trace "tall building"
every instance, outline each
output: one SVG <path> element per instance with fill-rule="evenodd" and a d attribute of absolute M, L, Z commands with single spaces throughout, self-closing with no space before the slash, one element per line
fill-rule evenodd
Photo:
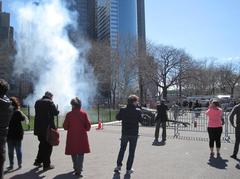
<path fill-rule="evenodd" d="M 10 14 L 2 11 L 2 3 L 0 0 L 0 78 L 4 78 L 5 79 L 11 83 L 12 66 L 12 62 L 11 58 L 13 53 L 13 27 L 10 26 Z"/>
<path fill-rule="evenodd" d="M 78 27 L 78 31 L 77 33 L 85 37 L 87 37 L 87 39 L 93 39 L 95 40 L 97 36 L 96 27 L 96 0 L 75 0 L 69 1 L 65 0 L 68 4 L 70 9 L 76 11 L 78 15 L 78 21 L 77 19 Z"/>
<path fill-rule="evenodd" d="M 137 0 L 137 16 L 138 22 L 137 20 L 138 24 L 138 37 L 139 51 L 141 51 L 145 53 L 146 49 L 146 38 L 145 21 L 145 5 L 144 0 Z"/>
<path fill-rule="evenodd" d="M 104 41 L 102 40 L 108 41 L 111 47 L 115 49 L 115 48 L 119 47 L 121 49 L 124 43 L 130 39 L 131 39 L 132 43 L 138 39 L 137 18 L 137 0 L 100 0 L 98 1 L 97 10 L 97 37 L 99 41 Z"/>

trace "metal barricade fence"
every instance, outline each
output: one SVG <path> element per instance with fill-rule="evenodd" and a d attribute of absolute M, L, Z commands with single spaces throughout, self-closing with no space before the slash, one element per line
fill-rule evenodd
<path fill-rule="evenodd" d="M 206 110 L 195 110 L 197 111 L 192 110 L 192 111 L 184 109 L 181 109 L 177 118 L 175 119 L 174 119 L 172 111 L 168 112 L 168 115 L 169 119 L 174 120 L 176 120 L 182 122 L 188 123 L 190 124 L 186 126 L 179 124 L 174 124 L 174 123 L 167 125 L 168 127 L 174 129 L 174 136 L 178 136 L 180 135 L 180 131 L 199 132 L 207 132 L 208 120 L 206 114 L 205 115 Z M 226 140 L 230 140 L 230 134 L 234 134 L 235 132 L 234 127 L 230 124 L 229 117 L 230 112 L 223 112 L 223 117 L 224 121 L 223 130 L 224 139 Z"/>

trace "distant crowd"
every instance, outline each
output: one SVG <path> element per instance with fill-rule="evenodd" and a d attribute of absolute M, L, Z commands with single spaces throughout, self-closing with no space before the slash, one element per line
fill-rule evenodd
<path fill-rule="evenodd" d="M 4 178 L 4 166 L 6 150 L 6 143 L 8 148 L 9 165 L 7 168 L 8 171 L 14 169 L 14 149 L 16 152 L 18 168 L 22 168 L 22 142 L 24 135 L 24 131 L 22 126 L 22 122 L 28 123 L 28 118 L 21 110 L 19 101 L 17 97 L 8 97 L 7 93 L 9 89 L 9 84 L 4 80 L 0 78 L 0 179 Z M 42 167 L 44 171 L 54 169 L 54 167 L 51 162 L 51 157 L 53 146 L 58 145 L 59 135 L 54 122 L 54 116 L 58 116 L 59 112 L 53 101 L 53 95 L 50 91 L 46 91 L 42 98 L 36 101 L 35 106 L 34 133 L 39 141 L 38 150 L 33 166 Z M 82 102 L 77 96 L 69 102 L 73 109 L 67 113 L 62 127 L 67 131 L 67 137 L 66 141 L 65 154 L 71 156 L 74 174 L 78 177 L 82 177 L 84 155 L 91 152 L 87 133 L 91 128 L 91 123 L 86 112 L 82 108 Z M 139 125 L 144 119 L 141 107 L 139 107 L 139 98 L 135 95 L 130 95 L 127 99 L 127 105 L 118 112 L 116 119 L 122 122 L 122 127 L 120 147 L 114 172 L 119 173 L 122 167 L 124 155 L 127 147 L 129 144 L 129 153 L 126 165 L 126 174 L 131 175 L 134 171 L 133 166 L 139 133 Z M 210 157 L 221 157 L 220 153 L 222 128 L 224 124 L 223 115 L 223 110 L 220 108 L 219 101 L 212 99 L 206 112 L 208 119 L 208 129 L 209 139 Z M 167 112 L 168 108 L 163 98 L 157 106 L 157 115 L 155 120 L 156 124 L 153 145 L 165 145 L 167 137 L 166 128 L 166 122 L 169 121 Z M 240 141 L 240 105 L 236 105 L 232 110 L 229 116 L 230 121 L 235 130 L 235 135 L 236 139 L 233 154 L 230 156 L 234 159 L 237 159 Z M 175 120 L 178 115 L 178 104 L 176 103 L 171 107 L 175 112 Z M 162 128 L 162 135 L 160 142 L 159 137 L 160 128 Z M 195 102 L 194 109 L 199 107 L 198 101 Z M 214 144 L 216 148 L 216 154 L 214 148 Z"/>

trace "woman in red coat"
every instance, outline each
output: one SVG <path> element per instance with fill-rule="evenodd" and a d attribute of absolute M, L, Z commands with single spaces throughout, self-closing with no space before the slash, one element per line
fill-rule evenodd
<path fill-rule="evenodd" d="M 71 155 L 73 163 L 73 167 L 75 172 L 75 175 L 81 176 L 81 171 L 82 173 L 84 154 L 86 153 L 90 153 L 90 149 L 88 139 L 87 131 L 89 131 L 91 127 L 91 124 L 88 118 L 87 113 L 82 110 L 81 107 L 81 102 L 77 97 L 71 100 L 72 110 L 71 112 L 67 113 L 63 126 L 66 131 L 67 129 L 67 136 L 65 154 L 67 155 Z"/>

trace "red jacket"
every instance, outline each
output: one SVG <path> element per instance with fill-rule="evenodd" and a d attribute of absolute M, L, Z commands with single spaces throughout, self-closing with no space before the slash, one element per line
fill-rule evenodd
<path fill-rule="evenodd" d="M 91 124 L 88 118 L 87 113 L 82 110 L 78 109 L 73 109 L 71 112 L 67 113 L 63 126 L 66 131 L 67 129 L 67 136 L 65 152 L 66 155 L 72 155 L 79 154 L 90 153 L 90 149 L 88 139 L 87 131 L 89 131 L 91 127 Z"/>

